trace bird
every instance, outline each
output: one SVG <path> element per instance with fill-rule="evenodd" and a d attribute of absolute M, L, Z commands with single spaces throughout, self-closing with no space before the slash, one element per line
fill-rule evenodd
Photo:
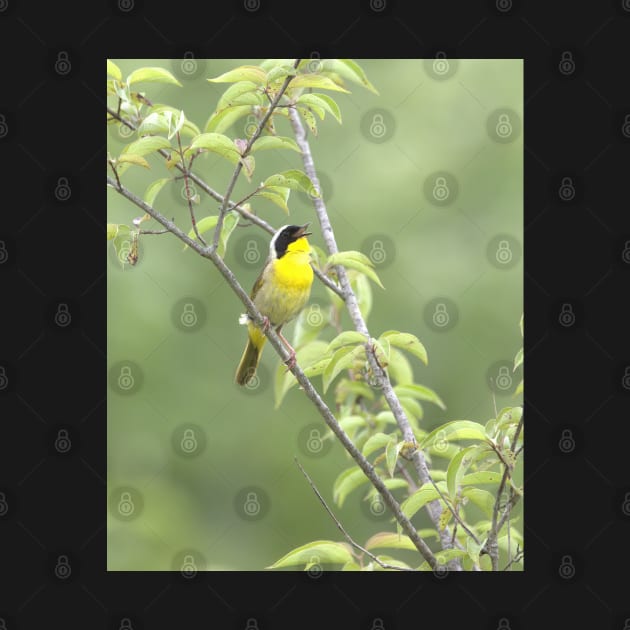
<path fill-rule="evenodd" d="M 313 272 L 310 262 L 311 249 L 306 237 L 313 233 L 307 231 L 310 223 L 301 226 L 286 225 L 279 228 L 271 238 L 268 257 L 260 274 L 255 282 L 250 295 L 251 299 L 264 318 L 262 329 L 256 326 L 248 314 L 241 315 L 238 322 L 248 326 L 248 340 L 236 372 L 235 380 L 238 385 L 246 385 L 254 377 L 266 339 L 265 333 L 272 325 L 291 354 L 286 362 L 288 370 L 295 365 L 295 350 L 281 333 L 282 327 L 298 315 L 309 299 L 313 278 Z"/>

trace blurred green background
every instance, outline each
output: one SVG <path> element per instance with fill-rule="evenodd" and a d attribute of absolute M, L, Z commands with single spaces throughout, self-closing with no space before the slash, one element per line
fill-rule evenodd
<path fill-rule="evenodd" d="M 360 543 L 378 531 L 395 531 L 394 524 L 365 510 L 364 489 L 353 492 L 341 509 L 332 503 L 332 483 L 339 473 L 353 464 L 338 443 L 314 453 L 306 445 L 314 429 L 323 433 L 326 426 L 296 387 L 290 391 L 279 410 L 274 410 L 273 377 L 278 361 L 272 349 L 265 349 L 257 388 L 239 389 L 232 379 L 245 342 L 245 329 L 236 321 L 243 309 L 210 262 L 187 250 L 169 234 L 141 238 L 138 266 L 122 268 L 108 242 L 108 570 L 260 570 L 295 547 L 317 539 L 342 539 L 292 460 L 297 456 L 350 534 Z M 422 427 L 429 429 L 454 418 L 485 422 L 493 415 L 493 389 L 498 408 L 518 403 L 512 395 L 521 374 L 498 381 L 522 344 L 518 323 L 522 311 L 523 79 L 521 60 L 358 60 L 381 96 L 349 83 L 350 95 L 331 93 L 342 109 L 343 126 L 329 116 L 319 124 L 319 137 L 308 136 L 340 250 L 359 249 L 371 256 L 386 290 L 373 287 L 374 302 L 368 325 L 373 336 L 392 328 L 417 334 L 428 350 L 429 367 L 412 358 L 416 380 L 434 389 L 448 405 L 445 412 L 426 403 Z M 236 66 L 261 60 L 116 60 L 124 75 L 141 66 L 162 66 L 175 74 L 184 87 L 152 83 L 139 86 L 150 100 L 179 108 L 202 129 L 227 85 L 205 81 Z M 250 289 L 266 256 L 269 236 L 254 226 L 235 229 L 225 258 L 245 288 Z M 271 173 L 302 166 L 299 154 L 289 151 L 259 152 L 252 185 L 241 176 L 233 198 L 238 200 Z M 292 191 L 289 217 L 267 200 L 254 201 L 254 210 L 275 226 L 316 220 L 309 197 Z M 180 180 L 162 189 L 154 207 L 188 231 L 191 226 Z M 225 191 L 233 166 L 211 153 L 196 160 L 195 171 L 219 192 Z M 141 197 L 150 181 L 171 175 L 160 157 L 150 157 L 151 171 L 132 166 L 122 177 L 123 183 Z M 129 224 L 141 211 L 108 189 L 108 222 Z M 129 141 L 116 124 L 107 131 L 108 151 L 115 157 Z M 216 213 L 219 205 L 202 193 L 197 218 Z M 310 309 L 327 306 L 325 291 L 316 280 Z M 244 139 L 248 121 L 245 117 L 224 133 Z M 279 135 L 292 135 L 287 121 L 277 123 Z M 414 520 L 418 527 L 429 526 L 424 515 L 419 513 Z M 310 242 L 324 247 L 316 226 Z M 293 324 L 284 331 L 290 339 Z"/>

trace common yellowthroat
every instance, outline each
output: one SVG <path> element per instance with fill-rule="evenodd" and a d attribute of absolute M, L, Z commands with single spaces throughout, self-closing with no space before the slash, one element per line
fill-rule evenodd
<path fill-rule="evenodd" d="M 239 322 L 248 326 L 248 341 L 236 372 L 235 381 L 240 385 L 245 385 L 255 374 L 266 339 L 264 332 L 269 326 L 273 326 L 283 342 L 289 350 L 291 356 L 287 362 L 290 367 L 295 363 L 295 351 L 281 333 L 282 326 L 297 316 L 308 300 L 313 280 L 313 271 L 310 265 L 310 247 L 306 237 L 312 233 L 306 231 L 310 223 L 301 226 L 286 225 L 276 231 L 271 240 L 269 254 L 262 271 L 254 284 L 250 297 L 260 312 L 266 319 L 262 330 L 254 324 L 246 314 L 241 316 Z"/>

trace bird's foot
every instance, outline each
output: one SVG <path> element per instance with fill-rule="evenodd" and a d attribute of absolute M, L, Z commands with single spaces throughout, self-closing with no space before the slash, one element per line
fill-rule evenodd
<path fill-rule="evenodd" d="M 286 372 L 290 370 L 295 366 L 296 362 L 296 355 L 295 350 L 291 349 L 289 358 L 284 362 L 287 367 Z"/>
<path fill-rule="evenodd" d="M 263 316 L 262 332 L 265 333 L 269 330 L 271 324 L 269 319 L 267 316 Z"/>

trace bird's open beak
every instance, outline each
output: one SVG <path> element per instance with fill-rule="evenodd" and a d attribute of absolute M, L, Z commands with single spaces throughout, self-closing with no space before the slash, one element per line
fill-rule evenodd
<path fill-rule="evenodd" d="M 298 231 L 295 236 L 298 238 L 304 237 L 312 234 L 313 233 L 309 232 L 306 231 L 310 224 L 310 222 L 307 222 L 307 223 L 300 227 Z"/>

